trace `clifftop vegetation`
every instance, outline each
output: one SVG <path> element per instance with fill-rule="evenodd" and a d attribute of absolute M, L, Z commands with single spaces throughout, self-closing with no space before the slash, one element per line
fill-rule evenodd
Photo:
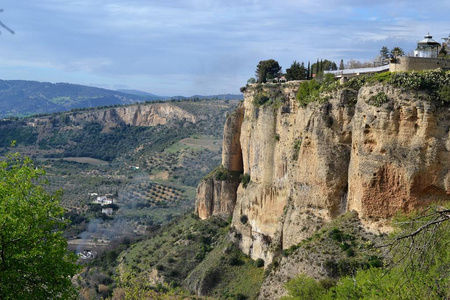
<path fill-rule="evenodd" d="M 450 71 L 434 70 L 414 72 L 396 72 L 394 73 L 388 72 L 371 75 L 360 76 L 351 78 L 343 84 L 340 84 L 338 80 L 335 80 L 333 75 L 329 74 L 321 78 L 303 82 L 299 85 L 299 89 L 297 93 L 297 99 L 301 105 L 306 105 L 311 102 L 323 102 L 327 100 L 327 93 L 343 88 L 351 89 L 357 92 L 363 85 L 372 85 L 378 83 L 390 85 L 406 90 L 421 91 L 428 91 L 432 100 L 442 104 L 450 103 Z M 375 106 L 383 103 L 383 96 L 379 94 L 378 99 L 374 99 Z"/>

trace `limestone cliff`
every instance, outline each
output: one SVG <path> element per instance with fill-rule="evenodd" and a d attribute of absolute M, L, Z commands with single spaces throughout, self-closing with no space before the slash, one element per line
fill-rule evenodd
<path fill-rule="evenodd" d="M 118 124 L 121 124 L 137 126 L 147 126 L 164 125 L 170 120 L 185 120 L 194 124 L 197 120 L 196 116 L 184 110 L 177 106 L 170 103 L 157 103 L 155 104 L 141 104 L 129 106 L 88 111 L 81 114 L 72 114 L 70 119 L 84 121 L 90 121 L 102 123 L 108 126 L 114 126 Z"/>
<path fill-rule="evenodd" d="M 120 125 L 145 126 L 150 126 L 163 125 L 170 121 L 176 120 L 194 123 L 204 119 L 208 118 L 208 115 L 194 114 L 185 110 L 170 102 L 162 103 L 140 104 L 126 106 L 112 107 L 101 109 L 95 109 L 77 112 L 62 113 L 66 119 L 65 123 L 76 124 L 87 122 L 94 122 L 102 124 L 106 129 Z M 51 128 L 54 122 L 52 117 L 28 118 L 28 125 L 45 129 Z"/>
<path fill-rule="evenodd" d="M 244 110 L 241 104 L 232 115 L 228 117 L 226 121 L 224 132 L 222 156 L 222 166 L 213 172 L 198 184 L 197 191 L 196 212 L 202 220 L 214 215 L 218 215 L 227 218 L 232 215 L 236 202 L 236 192 L 240 182 L 239 175 L 242 171 L 243 166 L 240 141 L 241 129 Z"/>
<path fill-rule="evenodd" d="M 249 86 L 244 93 L 244 102 L 228 120 L 225 127 L 222 164 L 224 168 L 250 175 L 251 181 L 245 186 L 241 183 L 234 194 L 233 189 L 236 185 L 210 178 L 199 184 L 196 207 L 201 219 L 214 215 L 233 215 L 232 223 L 241 249 L 253 258 L 261 258 L 269 263 L 280 249 L 286 249 L 308 237 L 325 223 L 346 211 L 355 210 L 367 225 L 380 224 L 399 210 L 407 211 L 435 200 L 450 200 L 450 177 L 448 168 L 450 164 L 450 114 L 449 107 L 432 100 L 433 94 L 415 91 L 408 91 L 379 83 L 364 86 L 358 90 L 341 88 L 327 94 L 325 100 L 302 105 L 295 98 L 300 83 L 294 82 L 281 85 L 270 84 Z M 376 94 L 385 96 L 380 103 L 373 100 Z"/>

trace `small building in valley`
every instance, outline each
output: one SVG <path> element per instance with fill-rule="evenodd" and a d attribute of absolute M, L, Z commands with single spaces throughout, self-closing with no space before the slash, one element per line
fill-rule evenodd
<path fill-rule="evenodd" d="M 113 202 L 114 201 L 106 196 L 98 196 L 93 202 L 93 203 L 100 204 L 103 206 L 104 205 L 112 204 Z"/>

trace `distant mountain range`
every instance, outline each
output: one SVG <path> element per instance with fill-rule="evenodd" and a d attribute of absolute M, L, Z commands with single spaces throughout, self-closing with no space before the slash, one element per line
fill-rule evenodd
<path fill-rule="evenodd" d="M 160 96 L 150 93 L 138 90 L 130 89 L 120 89 L 116 91 L 132 95 L 134 95 L 148 97 L 152 97 L 158 100 L 167 99 L 171 97 L 164 96 Z"/>
<path fill-rule="evenodd" d="M 170 97 L 160 96 L 145 92 L 136 90 L 121 90 L 117 91 L 68 83 L 55 83 L 31 81 L 19 80 L 0 80 L 0 118 L 10 117 L 11 116 L 18 117 L 44 113 L 52 113 L 62 111 L 67 111 L 76 108 L 84 108 L 104 106 L 132 104 L 133 103 L 158 100 L 198 98 L 203 99 L 207 98 L 222 99 L 242 99 L 243 95 L 225 95 L 199 96 L 186 97 L 180 96 Z"/>
<path fill-rule="evenodd" d="M 243 95 L 241 94 L 218 94 L 216 95 L 210 95 L 206 96 L 200 95 L 194 95 L 189 97 L 181 96 L 177 96 L 169 97 L 168 99 L 180 100 L 187 99 L 209 99 L 228 100 L 243 100 Z"/>
<path fill-rule="evenodd" d="M 235 99 L 242 100 L 244 95 L 240 94 L 228 94 L 206 95 L 208 96 L 200 95 L 195 95 L 187 97 L 188 96 L 160 96 L 146 92 L 137 90 L 125 89 L 120 89 L 119 92 L 135 95 L 139 96 L 154 97 L 155 99 L 162 100 L 172 100 L 195 99 L 207 99 L 230 100 L 237 100 Z"/>

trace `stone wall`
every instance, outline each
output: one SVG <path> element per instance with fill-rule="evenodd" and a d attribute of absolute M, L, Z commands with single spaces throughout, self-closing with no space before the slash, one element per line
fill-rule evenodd
<path fill-rule="evenodd" d="M 390 67 L 389 72 L 408 71 L 417 71 L 435 69 L 440 68 L 446 70 L 450 70 L 450 60 L 448 59 L 431 58 L 413 57 L 402 57 L 398 58 L 396 63 L 390 63 Z"/>

